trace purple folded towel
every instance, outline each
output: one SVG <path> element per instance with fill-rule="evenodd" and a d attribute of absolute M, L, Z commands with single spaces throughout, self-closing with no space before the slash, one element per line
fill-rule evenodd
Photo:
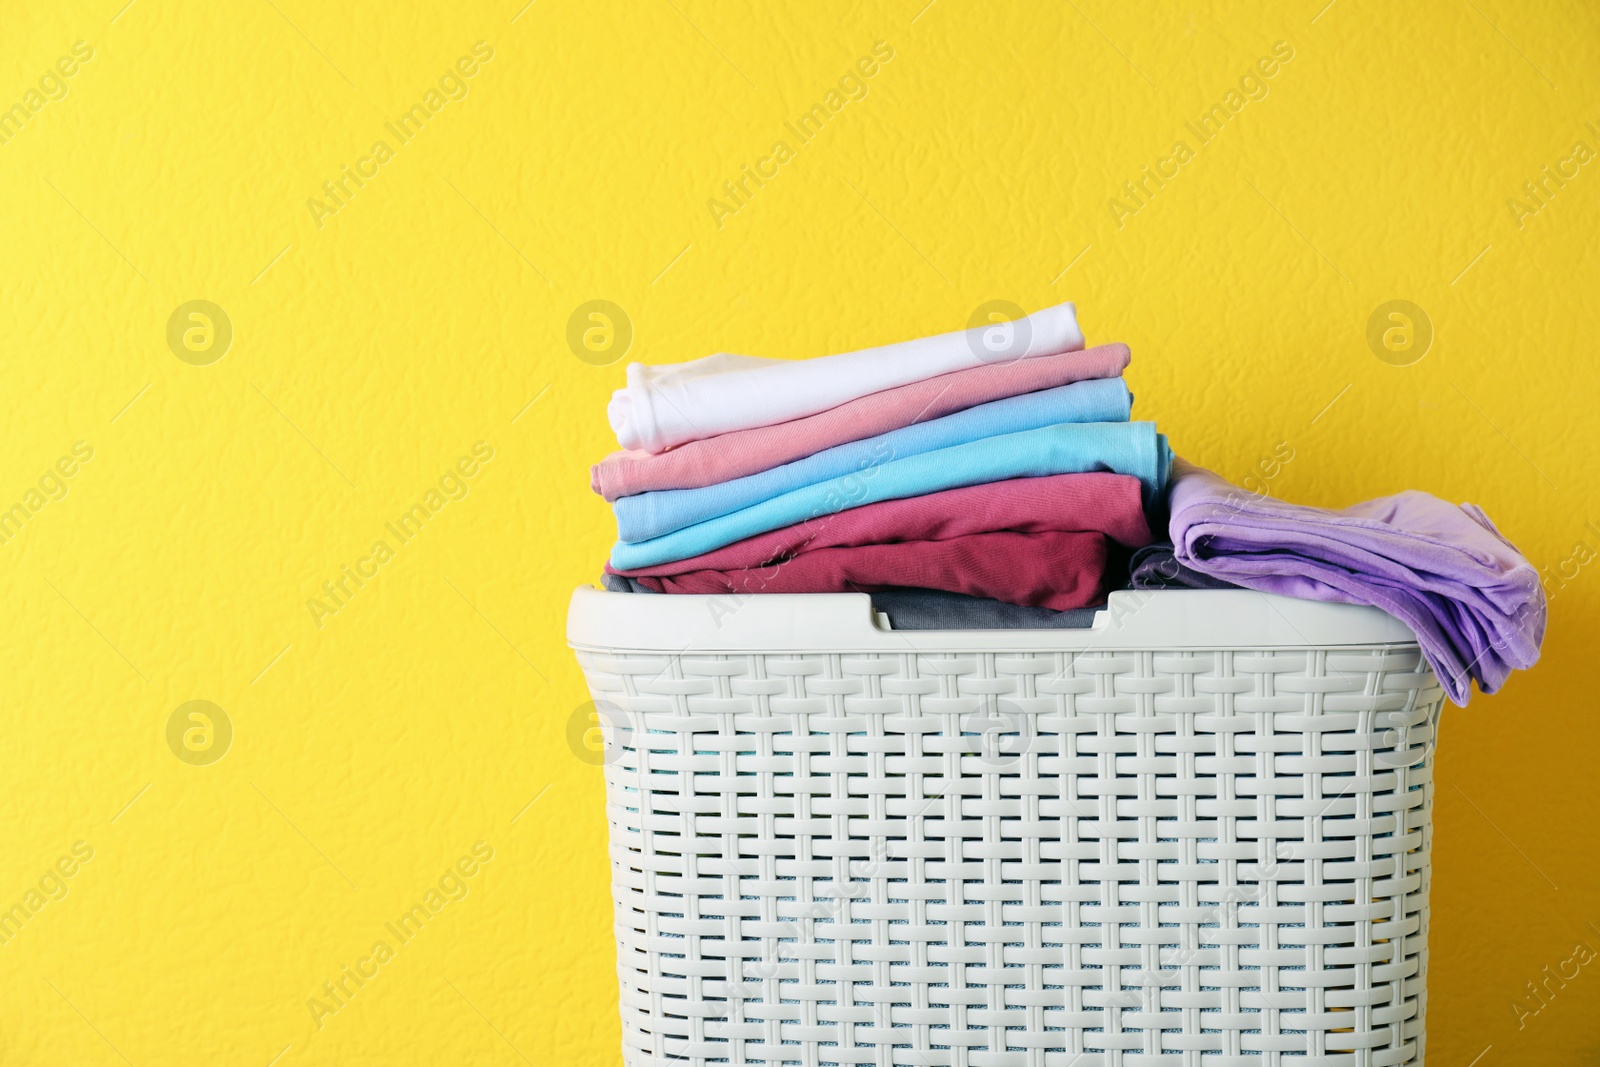
<path fill-rule="evenodd" d="M 1170 497 L 1170 530 L 1177 562 L 1199 573 L 1251 589 L 1307 599 L 1377 606 L 1409 625 L 1452 702 L 1465 707 L 1473 678 L 1485 694 L 1497 691 L 1514 668 L 1528 668 L 1536 662 L 1545 627 L 1546 602 L 1536 569 L 1498 532 L 1482 510 L 1468 503 L 1457 507 L 1423 492 L 1408 491 L 1334 511 L 1290 504 L 1248 493 L 1206 470 L 1175 459 Z"/>

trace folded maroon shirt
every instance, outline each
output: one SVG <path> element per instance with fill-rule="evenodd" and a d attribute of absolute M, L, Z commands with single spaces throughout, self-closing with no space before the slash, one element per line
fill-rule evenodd
<path fill-rule="evenodd" d="M 640 584 L 657 592 L 685 594 L 871 592 L 888 587 L 913 587 L 968 594 L 1021 605 L 1066 610 L 1096 604 L 1102 599 L 1107 550 L 1106 535 L 1092 532 L 1045 531 L 1041 532 L 995 531 L 932 541 L 914 541 L 812 549 L 769 565 L 728 570 L 699 570 L 665 576 L 639 576 Z"/>
<path fill-rule="evenodd" d="M 1006 480 L 862 506 L 764 533 L 695 557 L 617 573 L 638 579 L 648 588 L 679 593 L 872 591 L 887 586 L 908 586 L 960 592 L 1020 604 L 1064 610 L 1097 602 L 1101 594 L 1108 539 L 1134 549 L 1150 542 L 1151 534 L 1142 508 L 1141 485 L 1136 477 L 1105 473 L 1083 473 Z"/>
<path fill-rule="evenodd" d="M 1142 508 L 1141 483 L 1133 476 L 1096 472 L 1012 479 L 865 505 L 760 534 L 701 555 L 643 568 L 607 571 L 631 577 L 675 575 L 694 571 L 744 569 L 820 548 L 860 546 L 903 541 L 943 540 L 964 535 L 1008 530 L 1026 533 L 1057 531 L 1100 533 L 1127 547 L 1138 548 L 1150 542 L 1151 534 Z"/>

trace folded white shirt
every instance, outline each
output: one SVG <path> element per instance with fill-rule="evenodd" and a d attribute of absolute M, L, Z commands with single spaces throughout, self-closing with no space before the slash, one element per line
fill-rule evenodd
<path fill-rule="evenodd" d="M 810 416 L 871 393 L 978 366 L 1082 349 L 1085 343 L 1071 302 L 1041 310 L 1016 321 L 982 325 L 961 331 L 813 359 L 785 360 L 720 353 L 684 363 L 649 366 L 632 362 L 627 368 L 627 387 L 614 392 L 607 415 L 622 447 L 656 453 L 689 441 Z"/>

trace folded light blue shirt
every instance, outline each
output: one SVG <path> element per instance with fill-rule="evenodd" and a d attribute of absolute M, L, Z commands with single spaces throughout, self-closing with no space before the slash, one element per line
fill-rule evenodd
<path fill-rule="evenodd" d="M 613 548 L 610 563 L 617 570 L 640 568 L 693 557 L 755 535 L 879 501 L 911 497 L 954 488 L 1015 478 L 1104 471 L 1139 477 L 1147 506 L 1164 493 L 1172 458 L 1166 438 L 1150 422 L 1057 424 L 979 440 L 889 461 L 877 466 L 812 484 L 656 538 L 633 543 L 619 542 Z"/>
<path fill-rule="evenodd" d="M 647 492 L 618 499 L 613 503 L 621 542 L 642 542 L 719 516 L 729 514 L 802 487 L 882 465 L 893 460 L 991 437 L 1065 423 L 1112 423 L 1129 421 L 1132 397 L 1122 378 L 1083 381 L 986 403 L 936 419 L 834 447 L 793 462 L 708 487 Z"/>

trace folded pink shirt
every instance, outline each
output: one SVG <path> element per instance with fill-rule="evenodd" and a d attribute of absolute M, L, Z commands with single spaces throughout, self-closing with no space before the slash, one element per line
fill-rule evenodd
<path fill-rule="evenodd" d="M 785 423 L 737 431 L 687 443 L 658 454 L 635 450 L 614 452 L 592 468 L 592 488 L 608 501 L 653 490 L 702 488 L 770 469 L 830 448 L 936 418 L 994 400 L 1084 380 L 1118 377 L 1130 362 L 1129 348 L 1123 344 L 1108 344 L 1085 350 L 969 368 L 865 396 L 817 414 Z"/>
<path fill-rule="evenodd" d="M 1002 531 L 1027 534 L 1065 532 L 1096 534 L 1134 549 L 1150 542 L 1151 534 L 1143 511 L 1140 480 L 1132 476 L 1098 472 L 1012 479 L 865 505 L 763 533 L 700 555 L 644 568 L 611 572 L 631 577 L 666 577 L 706 571 L 733 571 L 757 567 L 823 549 L 885 546 L 892 551 L 903 547 L 895 542 L 938 541 Z M 1024 547 L 1008 541 L 1010 548 Z"/>
<path fill-rule="evenodd" d="M 1026 533 L 1008 530 L 957 536 L 949 539 L 813 549 L 771 565 L 731 570 L 700 570 L 668 576 L 638 578 L 640 584 L 657 592 L 693 594 L 871 592 L 888 587 L 916 587 L 985 597 L 1013 604 L 1063 610 L 1085 607 L 1102 600 L 1108 541 L 1103 533 L 1052 531 Z"/>

